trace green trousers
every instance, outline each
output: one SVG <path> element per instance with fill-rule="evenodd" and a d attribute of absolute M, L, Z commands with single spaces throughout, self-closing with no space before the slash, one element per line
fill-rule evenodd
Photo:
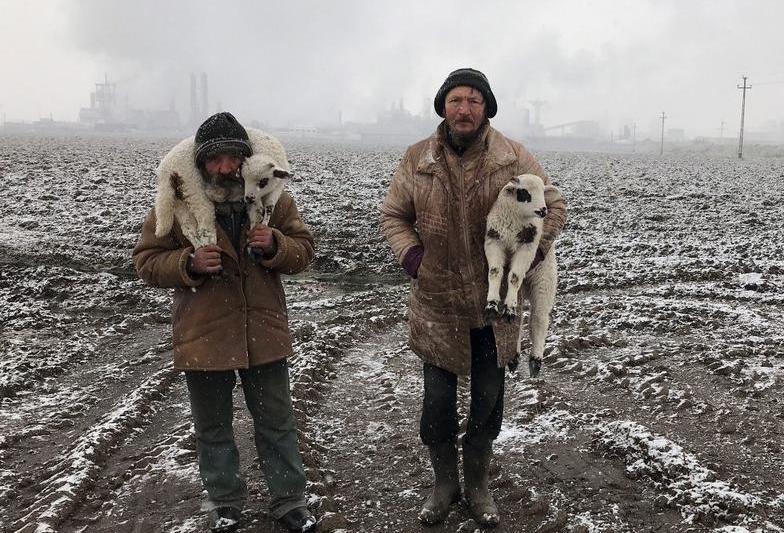
<path fill-rule="evenodd" d="M 279 518 L 291 510 L 306 505 L 304 497 L 305 475 L 298 447 L 296 428 L 290 393 L 288 366 L 285 359 L 268 364 L 238 370 L 246 404 L 253 418 L 255 443 L 261 467 L 271 497 L 270 512 L 275 519 Z M 231 506 L 242 510 L 247 498 L 247 489 L 239 471 L 239 454 L 235 443 L 232 424 L 233 420 L 232 392 L 236 382 L 236 372 L 231 371 L 185 371 L 196 437 L 200 475 L 209 498 L 204 507 L 204 511 L 219 506 Z"/>

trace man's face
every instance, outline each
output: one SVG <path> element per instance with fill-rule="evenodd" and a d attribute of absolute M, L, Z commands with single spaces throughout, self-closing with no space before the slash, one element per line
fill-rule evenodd
<path fill-rule="evenodd" d="M 474 135 L 480 127 L 484 121 L 485 115 L 485 103 L 482 94 L 474 88 L 469 86 L 456 86 L 447 93 L 445 100 L 445 112 L 447 123 L 452 133 L 457 136 L 466 138 Z"/>
<path fill-rule="evenodd" d="M 215 180 L 224 179 L 237 179 L 242 162 L 242 157 L 233 154 L 223 153 L 219 153 L 208 158 L 205 163 L 205 169 L 209 177 Z"/>

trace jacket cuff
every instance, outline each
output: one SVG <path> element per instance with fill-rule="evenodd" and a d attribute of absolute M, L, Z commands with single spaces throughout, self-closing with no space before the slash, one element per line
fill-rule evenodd
<path fill-rule="evenodd" d="M 194 252 L 194 247 L 189 247 L 184 249 L 179 258 L 178 265 L 180 276 L 185 286 L 193 287 L 201 285 L 204 281 L 204 277 L 197 274 L 195 275 L 190 273 L 187 267 L 190 257 Z"/>
<path fill-rule="evenodd" d="M 284 263 L 288 254 L 288 242 L 284 234 L 276 228 L 271 228 L 276 243 L 277 249 L 276 254 L 269 258 L 264 258 L 263 254 L 258 262 L 259 265 L 271 270 L 279 269 Z"/>

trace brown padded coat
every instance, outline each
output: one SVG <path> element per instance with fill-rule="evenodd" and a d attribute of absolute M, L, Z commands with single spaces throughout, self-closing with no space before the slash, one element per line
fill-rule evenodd
<path fill-rule="evenodd" d="M 522 145 L 507 138 L 487 124 L 475 143 L 460 157 L 445 143 L 446 125 L 444 121 L 431 137 L 409 147 L 396 170 L 381 208 L 381 228 L 400 264 L 409 250 L 416 245 L 423 245 L 424 255 L 412 287 L 409 302 L 410 348 L 425 362 L 461 375 L 469 374 L 471 359 L 469 329 L 486 326 L 483 314 L 488 286 L 484 242 L 487 215 L 501 189 L 513 177 L 525 173 L 538 174 L 548 186 L 549 179 L 534 158 Z M 539 247 L 544 254 L 548 253 L 566 221 L 566 204 L 556 187 L 547 187 L 545 197 L 548 210 Z M 493 324 L 499 354 L 516 353 L 520 320 L 509 324 L 500 322 Z"/>
<path fill-rule="evenodd" d="M 302 271 L 311 263 L 314 253 L 313 237 L 301 219 L 293 199 L 285 191 L 278 201 L 269 224 L 277 244 L 277 252 L 273 257 L 256 262 L 245 253 L 238 255 L 224 230 L 217 224 L 218 245 L 221 249 L 223 271 L 217 276 L 192 276 L 186 271 L 187 259 L 194 249 L 176 224 L 170 233 L 160 238 L 155 236 L 155 214 L 152 210 L 144 221 L 140 238 L 133 252 L 133 260 L 139 276 L 151 286 L 174 289 L 173 328 L 174 367 L 183 370 L 229 370 L 264 364 L 288 357 L 293 353 L 285 297 L 279 274 L 294 274 Z M 245 249 L 246 227 L 242 232 L 242 245 L 240 249 Z"/>

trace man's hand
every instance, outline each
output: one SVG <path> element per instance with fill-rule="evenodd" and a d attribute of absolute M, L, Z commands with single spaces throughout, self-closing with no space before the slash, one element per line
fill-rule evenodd
<path fill-rule="evenodd" d="M 424 255 L 424 249 L 422 245 L 415 245 L 408 250 L 402 262 L 402 267 L 411 278 L 415 279 L 417 278 L 418 270 Z"/>
<path fill-rule="evenodd" d="M 192 273 L 201 274 L 210 274 L 219 273 L 222 269 L 221 249 L 218 245 L 212 244 L 196 249 L 190 258 L 189 269 Z"/>
<path fill-rule="evenodd" d="M 265 225 L 258 224 L 248 231 L 248 239 L 247 244 L 252 249 L 262 251 L 265 256 L 268 257 L 274 256 L 277 251 L 277 244 L 272 229 Z"/>

